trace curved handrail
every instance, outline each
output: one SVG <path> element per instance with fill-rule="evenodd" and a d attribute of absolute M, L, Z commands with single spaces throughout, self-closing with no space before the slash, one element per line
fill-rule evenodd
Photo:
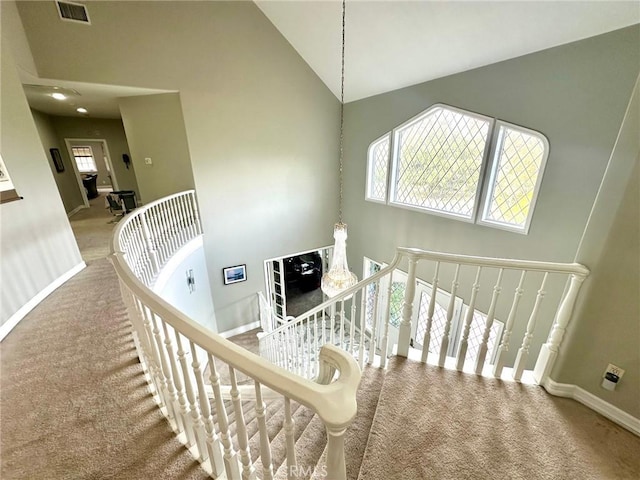
<path fill-rule="evenodd" d="M 132 316 L 137 317 L 143 311 L 142 316 L 150 317 L 156 342 L 162 343 L 155 318 L 161 321 L 165 334 L 164 342 L 169 348 L 173 339 L 166 337 L 167 325 L 175 330 L 178 341 L 178 354 L 184 363 L 184 354 L 179 342 L 181 336 L 191 344 L 192 352 L 195 345 L 206 351 L 210 358 L 217 359 L 254 380 L 257 395 L 260 386 L 264 386 L 288 399 L 292 399 L 316 412 L 329 431 L 340 436 L 353 420 L 357 412 L 356 393 L 360 380 L 360 370 L 356 361 L 345 352 L 333 345 L 324 345 L 319 354 L 320 367 L 318 379 L 309 380 L 288 371 L 210 331 L 184 314 L 154 292 L 151 287 L 157 273 L 171 256 L 192 238 L 202 234 L 193 189 L 163 198 L 135 210 L 126 216 L 115 229 L 110 246 L 111 252 L 110 259 L 119 278 L 123 292 L 130 293 L 134 300 Z M 339 445 L 329 443 L 329 454 L 337 470 L 332 470 L 336 478 L 344 478 L 344 453 Z M 234 373 L 231 382 L 230 394 L 234 402 L 239 400 L 238 393 L 243 386 L 237 386 Z M 202 382 L 202 369 L 195 357 L 192 365 L 198 372 L 195 380 L 199 389 L 204 389 Z M 173 364 L 161 366 L 163 370 L 177 367 Z M 217 391 L 221 392 L 227 387 L 216 384 Z M 249 464 L 244 465 L 246 457 L 242 457 L 244 468 L 252 469 Z M 191 393 L 190 402 L 195 401 L 195 394 Z M 191 379 L 184 377 L 185 386 Z M 127 261 L 129 251 L 131 255 L 131 262 Z M 162 372 L 158 380 L 162 383 Z M 160 360 L 165 361 L 160 352 Z M 162 249 L 162 256 L 157 255 Z"/>
<path fill-rule="evenodd" d="M 179 332 L 205 349 L 214 353 L 216 357 L 271 389 L 315 410 L 322 420 L 337 426 L 344 426 L 354 419 L 356 412 L 355 395 L 360 379 L 360 372 L 356 361 L 342 350 L 332 345 L 324 345 L 321 354 L 321 359 L 335 368 L 339 373 L 338 378 L 332 383 L 325 385 L 308 380 L 279 367 L 198 324 L 157 295 L 138 280 L 128 267 L 121 252 L 112 253 L 112 262 L 119 277 L 129 288 L 135 289 L 137 296 L 154 312 L 160 315 Z M 353 399 L 353 404 L 344 404 L 349 398 Z M 341 409 L 336 409 L 335 405 L 341 405 Z"/>

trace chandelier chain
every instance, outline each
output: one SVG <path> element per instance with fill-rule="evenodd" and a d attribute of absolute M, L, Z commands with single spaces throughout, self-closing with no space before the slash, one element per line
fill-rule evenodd
<path fill-rule="evenodd" d="M 343 224 L 343 187 L 344 183 L 343 174 L 343 152 L 344 130 L 344 94 L 345 72 L 345 28 L 346 6 L 346 0 L 342 0 L 342 32 L 341 55 L 341 87 L 340 110 L 340 127 L 339 150 L 339 223 Z"/>

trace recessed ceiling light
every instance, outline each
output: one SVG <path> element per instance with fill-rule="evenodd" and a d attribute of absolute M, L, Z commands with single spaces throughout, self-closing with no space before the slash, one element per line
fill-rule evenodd
<path fill-rule="evenodd" d="M 82 107 L 78 107 L 76 110 L 77 112 L 82 113 L 88 113 L 88 110 L 86 108 Z"/>
<path fill-rule="evenodd" d="M 55 92 L 57 93 L 50 94 L 55 99 L 60 100 L 64 100 L 67 98 L 64 94 Z"/>

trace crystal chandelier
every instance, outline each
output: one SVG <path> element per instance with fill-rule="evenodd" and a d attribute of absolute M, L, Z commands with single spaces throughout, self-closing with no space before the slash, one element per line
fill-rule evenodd
<path fill-rule="evenodd" d="M 335 242 L 333 252 L 332 264 L 328 272 L 323 275 L 321 283 L 321 289 L 330 298 L 335 296 L 357 283 L 357 279 L 356 275 L 349 271 L 346 250 L 347 226 L 342 220 L 343 190 L 343 141 L 344 119 L 344 90 L 345 40 L 345 22 L 346 0 L 342 1 L 342 42 L 341 65 L 341 91 L 340 114 L 339 165 L 340 196 L 339 197 L 339 220 L 334 227 L 334 238 Z"/>

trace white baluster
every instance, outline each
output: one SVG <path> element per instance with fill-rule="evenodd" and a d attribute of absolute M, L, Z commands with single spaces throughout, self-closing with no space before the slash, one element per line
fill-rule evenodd
<path fill-rule="evenodd" d="M 234 451 L 230 433 L 227 413 L 221 393 L 220 386 L 220 377 L 217 371 L 214 357 L 209 353 L 210 382 L 211 382 L 216 408 L 216 415 L 220 433 L 220 437 L 224 452 L 224 457 L 225 470 L 228 480 L 240 478 L 240 467 L 236 452 Z"/>
<path fill-rule="evenodd" d="M 330 309 L 330 323 L 331 327 L 330 336 L 330 342 L 335 345 L 335 321 L 336 307 L 335 303 L 332 303 Z"/>
<path fill-rule="evenodd" d="M 471 325 L 475 309 L 475 304 L 480 285 L 480 278 L 482 267 L 478 267 L 475 280 L 472 289 L 470 301 L 465 318 L 462 336 L 457 355 L 456 362 L 456 369 L 462 372 L 468 348 L 468 339 Z"/>
<path fill-rule="evenodd" d="M 393 283 L 393 271 L 392 271 L 389 278 L 389 283 L 387 289 L 386 296 L 384 299 L 384 327 L 382 340 L 381 345 L 381 349 L 380 368 L 386 368 L 387 359 L 388 351 L 388 335 L 390 320 L 391 297 L 392 293 Z"/>
<path fill-rule="evenodd" d="M 513 372 L 513 377 L 515 381 L 520 381 L 528 359 L 531 341 L 539 312 L 540 306 L 546 293 L 544 289 L 549 273 L 545 272 L 542 283 L 539 290 L 538 290 L 534 306 L 528 321 L 522 345 L 518 351 Z"/>
<path fill-rule="evenodd" d="M 285 397 L 284 400 L 285 413 L 284 424 L 284 428 L 286 443 L 286 452 L 287 474 L 287 479 L 295 479 L 295 474 L 297 470 L 297 464 L 295 448 L 294 427 L 294 421 L 291 412 L 291 402 L 289 398 Z"/>
<path fill-rule="evenodd" d="M 408 260 L 409 264 L 407 280 L 403 303 L 402 316 L 402 320 L 400 324 L 399 331 L 398 345 L 397 352 L 398 356 L 406 358 L 408 355 L 411 339 L 413 304 L 415 298 L 416 282 L 416 272 L 417 260 L 411 256 Z"/>
<path fill-rule="evenodd" d="M 340 335 L 339 346 L 340 348 L 345 349 L 345 342 L 344 338 L 345 328 L 345 320 L 346 322 L 345 315 L 344 300 L 340 300 Z"/>
<path fill-rule="evenodd" d="M 167 397 L 165 401 L 168 414 L 168 418 L 171 425 L 174 430 L 179 430 L 179 425 L 176 419 L 178 415 L 175 410 L 178 403 L 178 399 L 171 373 L 171 372 L 163 346 L 163 340 L 158 325 L 158 318 L 154 312 L 150 312 L 150 315 L 153 329 L 153 333 L 157 348 L 160 361 L 161 370 L 164 376 L 163 385 L 164 383 L 167 393 Z M 162 319 L 159 320 L 164 323 Z"/>
<path fill-rule="evenodd" d="M 570 282 L 569 289 L 558 307 L 549 339 L 542 347 L 534 369 L 534 378 L 538 384 L 544 384 L 549 375 L 557 357 L 567 326 L 571 318 L 576 300 L 585 276 L 577 275 L 573 274 L 570 278 Z"/>
<path fill-rule="evenodd" d="M 475 364 L 474 370 L 477 375 L 481 375 L 484 367 L 485 359 L 488 353 L 488 342 L 493 324 L 498 298 L 502 289 L 501 285 L 504 269 L 500 269 L 498 275 L 496 283 L 493 289 L 493 293 L 489 309 L 487 314 L 483 332 L 483 334 Z"/>
<path fill-rule="evenodd" d="M 191 196 L 192 204 L 192 209 L 194 218 L 194 222 L 196 226 L 197 230 L 198 235 L 199 234 L 203 233 L 203 231 L 199 215 L 199 209 L 198 209 L 194 191 L 189 195 Z"/>
<path fill-rule="evenodd" d="M 378 309 L 378 294 L 380 287 L 380 281 L 379 281 L 373 283 L 374 289 L 373 304 L 372 321 L 372 325 L 371 327 L 372 331 L 370 341 L 369 355 L 366 363 L 370 365 L 374 362 L 377 339 Z"/>
<path fill-rule="evenodd" d="M 502 375 L 502 371 L 506 362 L 506 357 L 508 353 L 510 344 L 510 339 L 519 303 L 523 293 L 523 285 L 526 274 L 526 271 L 522 271 L 518 287 L 515 289 L 513 301 L 511 307 L 504 330 L 495 363 L 493 367 L 493 375 L 498 378 Z"/>
<path fill-rule="evenodd" d="M 196 347 L 194 343 L 190 341 L 190 346 L 192 358 L 192 366 L 197 386 L 199 403 L 203 425 L 205 432 L 205 438 L 206 448 L 201 451 L 201 461 L 205 462 L 208 460 L 214 476 L 218 477 L 224 473 L 224 461 L 222 457 L 220 441 L 215 431 L 208 395 L 205 390 L 203 372 L 201 365 L 198 359 Z"/>
<path fill-rule="evenodd" d="M 181 375 L 176 359 L 176 356 L 167 323 L 163 321 L 162 324 L 164 336 L 164 343 L 172 374 L 173 385 L 175 393 L 174 398 L 175 396 L 176 405 L 174 409 L 176 416 L 177 430 L 180 432 L 186 432 L 185 420 L 188 414 L 185 395 L 182 382 Z"/>
<path fill-rule="evenodd" d="M 147 212 L 145 211 L 139 215 L 141 222 L 143 234 L 145 241 L 151 264 L 153 273 L 154 275 L 158 273 L 159 269 L 158 257 L 149 225 L 147 217 Z"/>
<path fill-rule="evenodd" d="M 159 355 L 157 351 L 157 346 L 154 337 L 150 317 L 151 313 L 144 304 L 140 303 L 140 307 L 143 317 L 143 322 L 153 360 L 150 365 L 151 377 L 156 385 L 157 399 L 160 406 L 164 407 L 166 403 L 165 394 L 167 387 L 165 377 L 161 369 L 161 364 Z"/>
<path fill-rule="evenodd" d="M 255 469 L 252 464 L 249 450 L 246 426 L 240 393 L 238 389 L 235 369 L 229 365 L 229 371 L 231 387 L 230 393 L 235 414 L 236 432 L 240 457 L 242 465 L 242 480 L 256 479 Z"/>
<path fill-rule="evenodd" d="M 260 451 L 263 474 L 263 480 L 273 480 L 273 469 L 271 451 L 269 440 L 265 413 L 266 411 L 266 406 L 263 400 L 261 388 L 261 384 L 256 381 L 255 383 L 256 401 L 256 414 L 258 422 L 260 445 Z"/>
<path fill-rule="evenodd" d="M 181 334 L 176 331 L 176 341 L 178 352 L 178 360 L 182 370 L 185 390 L 189 406 L 190 415 L 188 423 L 190 428 L 187 428 L 187 439 L 189 448 L 195 444 L 201 457 L 206 447 L 203 434 L 204 432 L 199 410 L 196 403 L 196 396 L 192 384 L 185 352 L 182 345 Z"/>
<path fill-rule="evenodd" d="M 360 318 L 360 339 L 359 344 L 358 363 L 361 371 L 363 370 L 364 364 L 365 343 L 366 321 L 366 307 L 367 293 L 368 285 L 365 285 L 361 291 Z"/>
<path fill-rule="evenodd" d="M 303 354 L 305 358 L 306 370 L 306 379 L 312 379 L 311 373 L 312 347 L 312 342 L 310 326 L 311 322 L 311 317 L 307 317 L 305 322 L 306 332 L 306 337 L 304 343 L 304 347 Z"/>
<path fill-rule="evenodd" d="M 427 316 L 427 321 L 425 329 L 425 332 L 422 344 L 421 362 L 426 363 L 428 357 L 433 319 L 437 297 L 439 277 L 439 272 L 440 262 L 436 262 L 435 267 L 434 276 L 432 282 L 432 287 Z"/>
<path fill-rule="evenodd" d="M 457 290 L 459 284 L 458 282 L 460 266 L 457 263 L 453 282 L 452 283 L 451 290 L 445 326 L 441 346 L 438 365 L 443 368 L 444 366 L 450 342 L 451 329 L 451 325 L 453 317 Z"/>
<path fill-rule="evenodd" d="M 319 346 L 318 342 L 319 338 L 318 326 L 317 315 L 317 311 L 313 317 L 313 377 L 317 376 L 318 369 L 319 354 L 318 356 Z"/>
<path fill-rule="evenodd" d="M 355 344 L 355 329 L 356 307 L 356 301 L 357 293 L 354 293 L 351 302 L 350 330 L 349 335 L 349 351 L 353 356 L 357 353 L 354 346 Z"/>

